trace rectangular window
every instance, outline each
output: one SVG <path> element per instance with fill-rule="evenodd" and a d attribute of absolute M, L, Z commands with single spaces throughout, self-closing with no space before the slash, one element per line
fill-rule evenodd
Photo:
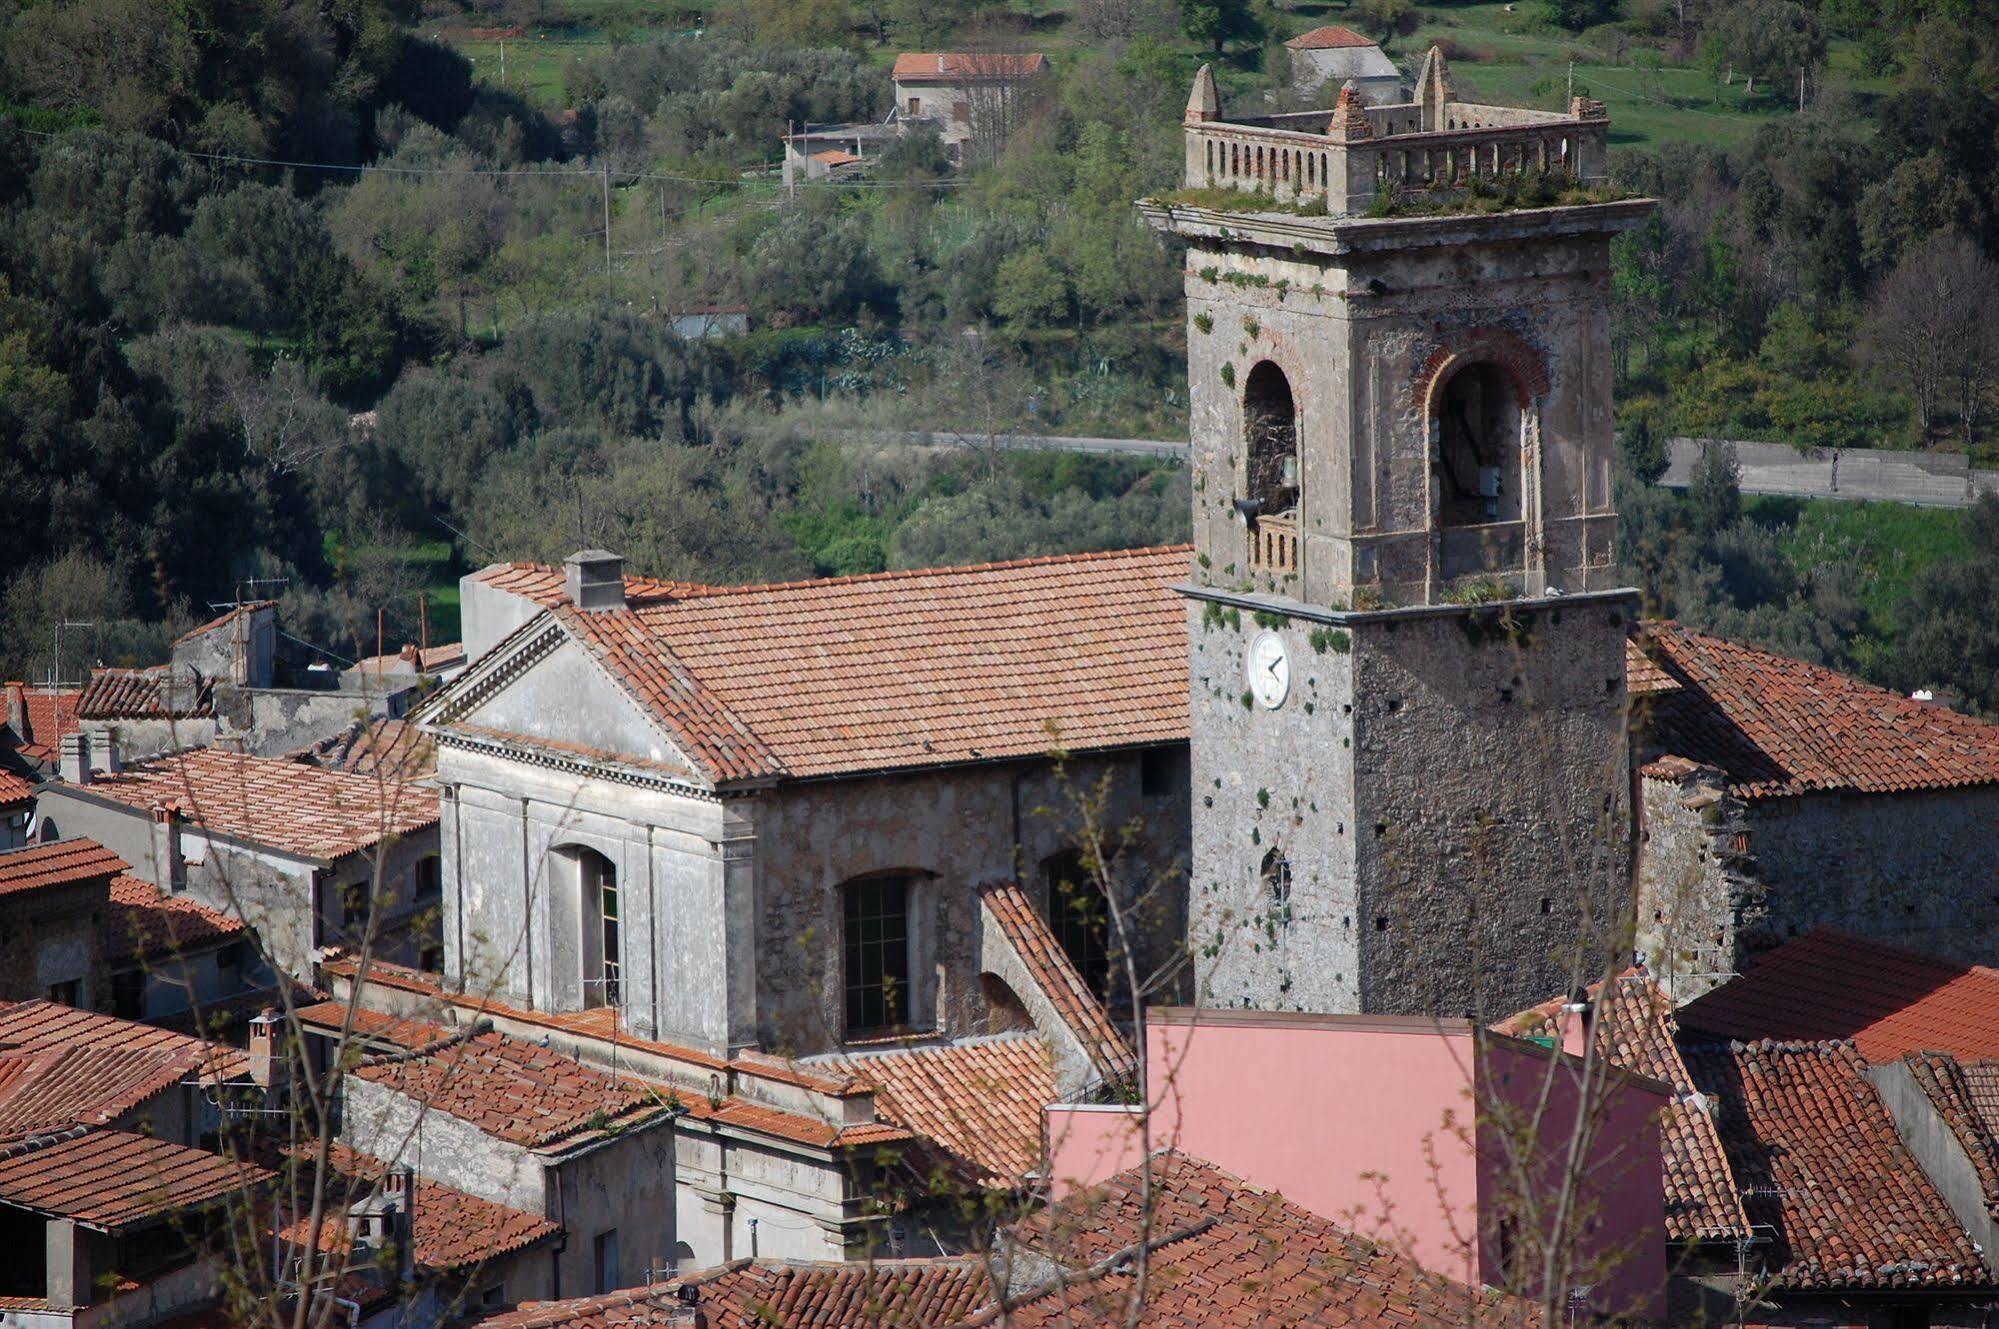
<path fill-rule="evenodd" d="M 138 1020 L 144 1017 L 144 998 L 146 986 L 146 974 L 143 968 L 115 973 L 111 977 L 113 1014 L 125 1019 Z"/>
<path fill-rule="evenodd" d="M 920 100 L 916 97 L 910 97 L 908 100 L 908 114 L 913 117 L 920 115 Z"/>
<path fill-rule="evenodd" d="M 1186 792 L 1188 785 L 1188 749 L 1184 746 L 1145 749 L 1141 754 L 1141 794 L 1147 797 L 1162 797 Z"/>
<path fill-rule="evenodd" d="M 505 1285 L 501 1283 L 484 1288 L 480 1294 L 480 1304 L 482 1308 L 497 1308 L 505 1305 Z"/>
<path fill-rule="evenodd" d="M 620 900 L 615 871 L 606 863 L 600 883 L 600 907 L 602 926 L 603 1001 L 606 1006 L 619 1006 L 621 997 Z"/>
<path fill-rule="evenodd" d="M 80 1006 L 80 980 L 73 979 L 51 984 L 47 989 L 47 999 L 57 1004 L 74 1008 Z"/>
<path fill-rule="evenodd" d="M 418 861 L 415 877 L 415 896 L 420 903 L 435 903 L 441 900 L 442 886 L 441 857 L 436 855 L 428 855 Z"/>
<path fill-rule="evenodd" d="M 596 1289 L 598 1293 L 613 1291 L 622 1285 L 619 1267 L 619 1252 L 618 1233 L 616 1229 L 611 1229 L 596 1235 L 594 1245 Z"/>
<path fill-rule="evenodd" d="M 908 924 L 908 880 L 902 876 L 882 876 L 848 883 L 845 888 L 843 944 L 845 981 L 845 1023 L 848 1036 L 896 1028 L 907 1022 L 910 966 Z"/>
<path fill-rule="evenodd" d="M 372 892 L 370 882 L 365 880 L 348 884 L 342 888 L 342 931 L 351 936 L 356 936 L 365 931 L 372 905 Z"/>

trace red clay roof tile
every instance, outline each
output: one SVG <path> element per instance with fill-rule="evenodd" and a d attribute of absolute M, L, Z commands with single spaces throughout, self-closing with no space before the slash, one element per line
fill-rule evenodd
<path fill-rule="evenodd" d="M 76 1046 L 106 1047 L 119 1049 L 192 1051 L 205 1078 L 232 1079 L 249 1073 L 247 1057 L 236 1049 L 151 1025 L 37 999 L 11 1003 L 0 1002 L 0 1051 L 33 1052 Z"/>
<path fill-rule="evenodd" d="M 12 1139 L 77 1126 L 105 1126 L 161 1093 L 194 1077 L 203 1061 L 200 1048 L 84 1046 L 71 1045 L 30 1052 L 0 1052 L 0 1138 Z"/>
<path fill-rule="evenodd" d="M 98 1229 L 115 1232 L 152 1218 L 203 1204 L 268 1179 L 271 1173 L 228 1157 L 125 1131 L 101 1130 L 0 1150 L 0 1202 L 68 1219 Z"/>
<path fill-rule="evenodd" d="M 1287 48 L 1298 50 L 1332 49 L 1377 46 L 1378 42 L 1344 26 L 1327 24 L 1287 40 L 1284 44 Z"/>
<path fill-rule="evenodd" d="M 1687 1044 L 1684 1055 L 1698 1087 L 1718 1102 L 1718 1124 L 1752 1222 L 1770 1224 L 1776 1232 L 1769 1263 L 1778 1287 L 1796 1290 L 1888 1290 L 1917 1287 L 1991 1287 L 1994 1281 L 1961 1223 L 1904 1146 L 1853 1045 L 1845 1042 L 1784 1042 Z"/>
<path fill-rule="evenodd" d="M 362 1079 L 385 1086 L 509 1142 L 536 1149 L 566 1148 L 585 1135 L 593 1137 L 612 1124 L 626 1129 L 665 1114 L 666 1095 L 647 1083 L 597 1070 L 560 1053 L 488 1032 L 463 1038 L 447 1037 L 441 1046 L 366 1060 L 353 1073 Z"/>
<path fill-rule="evenodd" d="M 951 52 L 939 53 L 906 52 L 896 55 L 891 78 L 900 83 L 957 83 L 1019 79 L 1039 74 L 1049 66 L 1046 57 L 1038 53 Z"/>
<path fill-rule="evenodd" d="M 560 600 L 552 608 L 558 619 L 715 782 L 823 776 L 1042 755 L 1057 745 L 1075 750 L 1185 741 L 1189 730 L 1184 605 L 1170 591 L 1187 570 L 1188 550 L 1177 547 L 1020 560 L 1009 563 L 650 595 L 629 582 L 627 609 L 584 612 Z"/>
<path fill-rule="evenodd" d="M 73 838 L 8 851 L 0 854 L 0 896 L 22 894 L 39 890 L 99 881 L 109 883 L 110 879 L 129 870 L 129 864 L 92 839 Z"/>
<path fill-rule="evenodd" d="M 1659 694 L 1651 709 L 1651 731 L 1656 749 L 1724 770 L 1732 793 L 1747 799 L 1823 791 L 1877 793 L 1970 786 L 1999 781 L 1999 726 L 1929 703 L 1919 702 L 1826 669 L 1661 622 L 1648 625 L 1646 649 L 1680 688 Z"/>
<path fill-rule="evenodd" d="M 1887 1061 L 1915 1051 L 1935 1050 L 1975 1059 L 1999 1057 L 1999 971 L 1932 958 L 1829 929 L 1820 929 L 1766 953 L 1750 970 L 1682 1007 L 1677 1015 L 1682 1027 L 1734 1039 L 1822 1040 L 1851 1038 L 1869 1061 Z"/>
<path fill-rule="evenodd" d="M 185 896 L 170 896 L 153 884 L 126 872 L 111 879 L 109 905 L 100 915 L 98 930 L 105 965 L 115 969 L 140 961 L 162 963 L 247 934 L 246 923 Z"/>
<path fill-rule="evenodd" d="M 1328 1220 L 1205 1162 L 1172 1152 L 1154 1155 L 1150 1224 L 1146 1220 L 1138 1168 L 1071 1196 L 1014 1226 L 1015 1239 L 1070 1270 L 1084 1270 L 1134 1249 L 1147 1232 L 1152 1234 L 1148 1292 L 1141 1325 L 1161 1327 L 1366 1325 L 1437 1329 L 1474 1323 L 1484 1326 L 1526 1326 L 1540 1323 L 1536 1309 L 1523 1299 L 1472 1288 L 1424 1270 L 1395 1250 L 1369 1242 Z M 1074 1276 L 1001 1312 L 993 1306 L 965 1322 L 1031 1329 L 1124 1324 L 1132 1280 L 1128 1257 L 1097 1276 Z"/>
<path fill-rule="evenodd" d="M 218 834 L 310 858 L 331 860 L 434 826 L 440 818 L 436 791 L 393 780 L 324 769 L 278 758 L 265 758 L 204 748 L 183 752 L 127 768 L 122 774 L 96 776 L 81 790 L 147 811 L 157 806 L 177 807 L 190 821 Z"/>
<path fill-rule="evenodd" d="M 102 668 L 95 671 L 76 704 L 76 712 L 80 719 L 97 720 L 175 718 L 204 718 L 212 715 L 212 682 L 201 679 L 181 706 L 167 705 L 167 670 L 164 666 L 141 669 Z"/>
<path fill-rule="evenodd" d="M 413 1259 L 421 1268 L 449 1271 L 477 1264 L 559 1237 L 564 1229 L 546 1217 L 522 1211 L 419 1177 L 409 1204 Z M 337 1143 L 329 1151 L 328 1164 L 338 1179 L 328 1206 L 342 1208 L 380 1188 L 393 1169 L 380 1160 Z M 320 1249 L 344 1254 L 350 1242 L 344 1215 L 322 1223 Z M 300 1219 L 287 1226 L 279 1235 L 295 1242 L 309 1235 L 309 1220 Z M 294 1150 L 293 1165 L 307 1162 L 310 1149 Z"/>
<path fill-rule="evenodd" d="M 993 883 L 979 890 L 982 903 L 1067 1027 L 1081 1043 L 1101 1075 L 1107 1082 L 1129 1084 L 1135 1079 L 1136 1054 L 1110 1020 L 1102 1004 L 1064 950 L 1041 913 L 1018 882 Z"/>
<path fill-rule="evenodd" d="M 972 1040 L 943 1047 L 905 1049 L 840 1058 L 835 1064 L 876 1086 L 878 1111 L 935 1145 L 974 1185 L 1014 1189 L 1042 1168 L 1042 1118 L 1045 1107 L 1058 1100 L 1049 1050 L 1038 1036 L 1016 1034 Z"/>

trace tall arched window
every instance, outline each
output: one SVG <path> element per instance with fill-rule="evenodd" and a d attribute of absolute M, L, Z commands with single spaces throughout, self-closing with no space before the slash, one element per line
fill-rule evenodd
<path fill-rule="evenodd" d="M 1436 465 L 1439 479 L 1438 520 L 1441 526 L 1463 526 L 1517 520 L 1521 512 L 1521 479 L 1522 425 L 1517 393 L 1507 373 L 1491 362 L 1476 362 L 1459 368 L 1445 384 L 1437 398 L 1438 457 Z"/>
<path fill-rule="evenodd" d="M 1246 377 L 1243 401 L 1246 455 L 1248 460 L 1246 498 L 1257 506 L 1253 517 L 1281 517 L 1292 513 L 1299 504 L 1298 454 L 1296 406 L 1287 377 L 1273 362 L 1263 361 L 1253 366 Z"/>
<path fill-rule="evenodd" d="M 584 1006 L 619 1006 L 622 998 L 622 912 L 620 886 L 616 866 L 605 855 L 586 847 L 571 851 L 577 867 L 576 879 L 579 894 L 583 967 L 582 982 Z"/>
<path fill-rule="evenodd" d="M 905 1027 L 910 1019 L 910 875 L 891 872 L 849 881 L 842 886 L 843 922 L 842 944 L 845 1034 L 850 1037 Z"/>
<path fill-rule="evenodd" d="M 1080 852 L 1065 851 L 1049 857 L 1043 864 L 1047 914 L 1053 934 L 1090 989 L 1101 999 L 1107 997 L 1110 974 L 1109 910 L 1099 881 L 1087 869 Z"/>
<path fill-rule="evenodd" d="M 1261 861 L 1260 878 L 1266 904 L 1275 923 L 1280 927 L 1288 924 L 1291 920 L 1293 878 L 1291 863 L 1279 848 L 1272 848 Z"/>

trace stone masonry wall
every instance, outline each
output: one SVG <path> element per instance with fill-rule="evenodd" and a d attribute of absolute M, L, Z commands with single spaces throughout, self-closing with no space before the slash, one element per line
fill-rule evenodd
<path fill-rule="evenodd" d="M 1011 763 L 912 773 L 896 777 L 788 784 L 758 797 L 750 812 L 756 843 L 756 972 L 758 1036 L 767 1050 L 807 1055 L 836 1045 L 843 1033 L 841 883 L 870 873 L 905 870 L 925 875 L 912 897 L 911 1025 L 960 1034 L 982 1032 L 987 1008 L 979 989 L 979 885 L 1020 875 L 1037 891 L 1044 859 L 1077 843 L 1077 797 L 1110 776 L 1106 825 L 1119 829 L 1139 818 L 1143 835 L 1120 872 L 1124 879 L 1166 882 L 1173 907 L 1145 918 L 1162 950 L 1181 936 L 1188 821 L 1184 780 L 1163 797 L 1142 795 L 1139 753 L 1106 758 L 1076 758 L 1069 763 L 1070 793 L 1063 790 L 1049 762 Z"/>
<path fill-rule="evenodd" d="M 1570 989 L 1630 946 L 1629 791 L 1624 651 L 1631 605 L 1599 602 L 1550 606 L 1496 606 L 1366 622 L 1355 629 L 1354 726 L 1358 768 L 1353 832 L 1358 842 L 1358 933 L 1364 1011 L 1494 1017 Z"/>

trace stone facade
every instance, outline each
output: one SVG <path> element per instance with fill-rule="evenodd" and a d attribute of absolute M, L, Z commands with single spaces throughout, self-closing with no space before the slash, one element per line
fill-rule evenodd
<path fill-rule="evenodd" d="M 1642 844 L 1637 882 L 1635 946 L 1677 1001 L 1687 1002 L 1739 972 L 1761 952 L 1819 927 L 1833 927 L 1924 954 L 1989 965 L 1999 944 L 1999 845 L 1989 830 L 1999 816 L 1999 786 L 1873 794 L 1827 793 L 1744 800 L 1725 793 L 1717 771 L 1697 767 L 1670 779 L 1652 774 L 1640 782 Z"/>
<path fill-rule="evenodd" d="M 1630 807 L 1624 652 L 1636 597 L 1616 588 L 1611 487 L 1610 240 L 1650 210 L 1643 200 L 1453 216 L 1321 217 L 1148 202 L 1146 216 L 1185 240 L 1196 564 L 1190 586 L 1194 849 L 1189 923 L 1204 1004 L 1322 1011 L 1496 1015 L 1570 988 L 1628 943 Z M 1447 137 L 1475 163 L 1503 163 L 1517 125 L 1485 141 L 1458 131 L 1511 119 L 1459 117 L 1434 54 L 1406 126 L 1343 99 L 1331 133 L 1424 150 Z M 1293 161 L 1263 123 L 1224 121 L 1204 72 L 1188 108 L 1189 185 L 1210 183 L 1216 144 L 1270 179 L 1326 187 L 1317 159 Z M 1285 668 L 1289 692 L 1256 693 Z"/>

